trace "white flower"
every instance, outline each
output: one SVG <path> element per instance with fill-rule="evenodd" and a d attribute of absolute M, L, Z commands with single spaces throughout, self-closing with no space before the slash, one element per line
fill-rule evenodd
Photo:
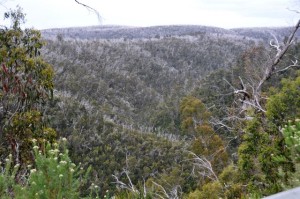
<path fill-rule="evenodd" d="M 19 164 L 17 164 L 13 167 L 16 168 L 17 168 L 21 165 Z"/>
<path fill-rule="evenodd" d="M 65 161 L 60 161 L 60 164 L 65 165 L 68 163 Z"/>
<path fill-rule="evenodd" d="M 36 171 L 36 169 L 32 169 L 31 168 L 30 173 L 35 173 Z"/>
<path fill-rule="evenodd" d="M 72 168 L 70 168 L 70 172 L 73 173 L 74 171 L 74 169 Z"/>
<path fill-rule="evenodd" d="M 65 138 L 66 137 L 62 138 L 62 141 L 66 142 L 68 140 Z"/>
<path fill-rule="evenodd" d="M 57 153 L 60 151 L 58 149 L 54 149 L 54 152 Z"/>
<path fill-rule="evenodd" d="M 34 181 L 30 184 L 35 185 L 36 185 L 36 182 Z"/>
<path fill-rule="evenodd" d="M 61 174 L 60 173 L 59 178 L 62 178 L 63 176 L 63 174 Z"/>
<path fill-rule="evenodd" d="M 32 141 L 34 143 L 38 142 L 37 141 L 37 140 L 33 138 Z"/>

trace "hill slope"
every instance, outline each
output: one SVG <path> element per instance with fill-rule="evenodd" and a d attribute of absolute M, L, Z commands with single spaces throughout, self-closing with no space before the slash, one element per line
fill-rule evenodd
<path fill-rule="evenodd" d="M 159 119 L 158 113 L 163 114 L 168 109 L 173 109 L 178 106 L 179 100 L 197 86 L 200 80 L 213 71 L 234 66 L 237 59 L 244 51 L 257 43 L 257 39 L 245 39 L 241 36 L 232 35 L 230 31 L 215 28 L 186 26 L 178 27 L 173 27 L 131 28 L 133 37 L 137 38 L 142 35 L 153 36 L 162 30 L 161 34 L 174 34 L 170 36 L 128 40 L 121 38 L 111 40 L 105 39 L 95 40 L 95 35 L 107 38 L 116 37 L 115 32 L 122 36 L 129 34 L 127 28 L 118 27 L 106 28 L 101 31 L 90 36 L 80 29 L 74 29 L 72 33 L 69 29 L 60 29 L 59 34 L 66 34 L 61 38 L 48 40 L 48 44 L 44 50 L 44 56 L 56 69 L 56 87 L 59 92 L 69 93 L 89 105 L 93 104 L 101 107 L 100 111 L 104 114 L 106 118 L 116 123 L 141 129 L 148 127 L 158 127 Z M 87 40 L 63 39 L 77 35 L 81 38 L 87 37 Z M 169 115 L 173 121 L 178 115 Z M 203 33 L 198 32 L 205 29 L 209 32 Z M 53 34 L 58 32 L 49 31 Z M 179 34 L 189 34 L 183 36 Z"/>

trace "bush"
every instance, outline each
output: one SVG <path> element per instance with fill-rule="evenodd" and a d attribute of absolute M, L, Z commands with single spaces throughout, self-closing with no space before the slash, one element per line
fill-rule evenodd
<path fill-rule="evenodd" d="M 26 198 L 51 199 L 71 198 L 73 199 L 80 198 L 80 189 L 82 185 L 86 183 L 87 175 L 89 174 L 90 168 L 85 172 L 80 166 L 77 166 L 70 160 L 66 146 L 66 139 L 64 138 L 60 140 L 59 144 L 55 143 L 51 145 L 50 143 L 43 143 L 41 147 L 36 145 L 36 140 L 33 140 L 33 151 L 35 159 L 34 165 L 28 165 L 28 169 L 23 176 L 26 179 L 21 183 L 17 183 L 15 180 L 16 174 L 19 168 L 19 164 L 12 167 L 12 154 L 7 158 L 1 173 L 0 174 L 0 197 L 5 199 L 5 198 L 28 199 Z M 93 194 L 95 199 L 98 197 L 97 192 L 98 186 L 93 184 L 90 188 L 90 198 Z"/>

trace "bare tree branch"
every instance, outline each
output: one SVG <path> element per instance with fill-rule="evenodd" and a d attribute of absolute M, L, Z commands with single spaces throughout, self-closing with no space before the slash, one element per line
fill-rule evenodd
<path fill-rule="evenodd" d="M 162 192 L 166 197 L 166 198 L 170 198 L 170 197 L 164 187 L 157 183 L 153 181 L 152 182 L 153 184 L 160 188 Z M 157 194 L 160 198 L 165 198 L 163 197 L 158 194 Z"/>
<path fill-rule="evenodd" d="M 286 42 L 280 43 L 276 37 L 276 36 L 272 34 L 274 38 L 270 42 L 270 46 L 276 50 L 276 55 L 272 58 L 264 57 L 266 58 L 265 63 L 258 63 L 259 67 L 253 69 L 256 71 L 251 71 L 250 72 L 251 77 L 244 82 L 241 77 L 239 77 L 241 89 L 238 89 L 231 84 L 225 79 L 223 80 L 233 89 L 233 93 L 240 96 L 239 102 L 243 103 L 242 104 L 241 109 L 246 111 L 250 106 L 257 110 L 265 113 L 266 111 L 261 104 L 263 101 L 263 97 L 261 96 L 261 92 L 263 84 L 274 74 L 279 72 L 283 72 L 293 67 L 299 67 L 297 60 L 291 62 L 294 63 L 282 69 L 276 70 L 276 66 L 279 64 L 291 45 L 293 44 L 293 40 L 297 31 L 300 27 L 300 19 L 292 30 Z M 253 72 L 257 73 L 257 75 L 253 74 Z"/>
<path fill-rule="evenodd" d="M 201 176 L 206 177 L 212 180 L 213 181 L 219 181 L 219 180 L 215 172 L 214 171 L 210 162 L 207 158 L 203 157 L 201 157 L 190 151 L 188 152 L 194 157 L 190 160 L 192 160 L 195 167 L 196 166 L 199 170 L 199 172 L 198 172 Z"/>
<path fill-rule="evenodd" d="M 292 67 L 300 67 L 299 63 L 298 65 L 298 60 L 292 61 L 292 63 L 294 63 L 282 69 L 275 71 L 275 73 L 278 73 L 283 72 L 291 68 Z"/>
<path fill-rule="evenodd" d="M 241 101 L 243 104 L 248 105 L 255 108 L 256 109 L 262 111 L 264 113 L 267 111 L 265 110 L 264 110 L 258 102 L 259 101 L 255 100 L 255 103 L 253 103 L 247 100 L 238 100 Z"/>
<path fill-rule="evenodd" d="M 163 186 L 153 181 L 152 182 L 153 184 L 158 187 L 160 191 L 162 194 L 162 195 L 158 193 L 153 193 L 158 197 L 163 199 L 167 198 L 168 199 L 179 199 L 180 197 L 178 195 L 178 190 L 179 188 L 181 193 L 181 187 L 178 185 L 174 186 L 169 192 L 169 194 L 167 191 Z"/>
<path fill-rule="evenodd" d="M 127 184 L 119 180 L 119 179 L 116 175 L 112 175 L 115 179 L 116 181 L 112 183 L 118 184 L 117 185 L 121 187 L 119 188 L 124 188 L 128 190 L 133 192 L 134 193 L 139 193 L 139 192 L 132 183 L 131 178 L 129 176 L 129 171 L 124 169 L 122 173 L 120 174 L 123 175 L 121 174 L 125 174 L 129 182 L 129 184 Z"/>
<path fill-rule="evenodd" d="M 281 51 L 280 46 L 281 46 L 278 41 L 278 40 L 274 34 L 272 33 L 270 34 L 273 36 L 274 40 L 270 40 L 269 45 L 277 50 L 277 54 L 278 53 Z M 273 44 L 273 41 L 275 41 L 275 44 Z"/>
<path fill-rule="evenodd" d="M 300 14 L 300 11 L 298 10 L 287 8 L 288 10 L 294 12 L 298 14 Z"/>
<path fill-rule="evenodd" d="M 295 34 L 299 28 L 300 26 L 300 20 L 299 20 L 293 29 L 293 30 L 289 36 L 285 44 L 283 45 L 281 50 L 277 53 L 272 62 L 269 66 L 267 66 L 263 77 L 260 82 L 256 90 L 256 91 L 260 93 L 263 83 L 271 77 L 274 71 L 276 65 L 280 62 L 282 58 L 285 54 L 291 45 L 293 41 Z"/>
<path fill-rule="evenodd" d="M 94 12 L 97 16 L 99 22 L 103 21 L 101 19 L 100 13 L 95 9 L 87 5 L 82 3 L 77 0 L 75 0 L 75 2 L 82 6 L 83 6 L 89 10 L 90 11 Z"/>
<path fill-rule="evenodd" d="M 0 6 L 4 7 L 7 11 L 9 9 L 4 5 L 6 2 L 5 0 L 4 2 L 0 2 Z"/>

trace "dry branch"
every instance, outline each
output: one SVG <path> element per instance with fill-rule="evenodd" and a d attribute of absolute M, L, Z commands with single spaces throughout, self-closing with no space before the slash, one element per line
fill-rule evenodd
<path fill-rule="evenodd" d="M 95 9 L 87 5 L 82 3 L 77 0 L 75 0 L 76 3 L 86 8 L 90 11 L 94 12 L 97 16 L 99 22 L 101 22 L 101 17 L 99 12 Z"/>

